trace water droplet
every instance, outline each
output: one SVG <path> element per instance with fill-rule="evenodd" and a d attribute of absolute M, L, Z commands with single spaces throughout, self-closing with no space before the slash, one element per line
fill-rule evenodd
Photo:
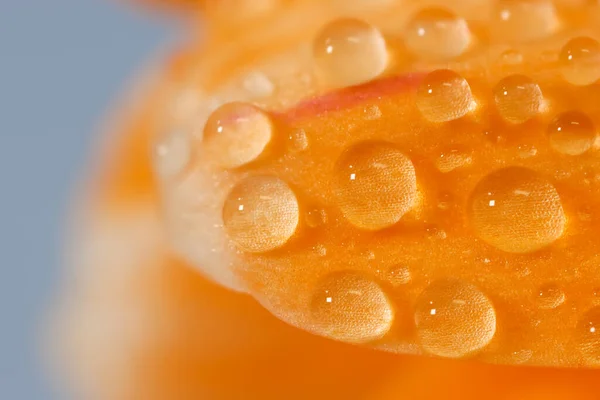
<path fill-rule="evenodd" d="M 467 114 L 473 106 L 474 102 L 469 84 L 465 79 L 453 71 L 447 70 L 437 70 L 429 74 L 425 77 L 418 90 L 416 103 L 418 108 L 424 117 L 432 122 L 446 122 L 460 118 Z"/>
<path fill-rule="evenodd" d="M 547 284 L 540 287 L 537 292 L 536 299 L 539 308 L 544 309 L 552 309 L 556 308 L 562 304 L 565 300 L 565 295 L 558 285 L 554 284 Z"/>
<path fill-rule="evenodd" d="M 173 131 L 166 131 L 160 134 L 154 145 L 154 166 L 157 173 L 162 179 L 173 179 L 184 171 L 191 161 L 192 157 L 192 146 L 190 136 L 184 131 L 178 129 Z"/>
<path fill-rule="evenodd" d="M 246 75 L 243 81 L 243 87 L 254 96 L 261 98 L 267 97 L 272 95 L 275 90 L 275 86 L 271 80 L 262 72 L 255 71 L 250 73 Z"/>
<path fill-rule="evenodd" d="M 494 89 L 494 97 L 497 109 L 500 115 L 508 122 L 518 124 L 523 123 L 536 116 L 541 110 L 544 99 L 540 87 L 531 79 L 523 75 L 511 75 L 501 80 Z"/>
<path fill-rule="evenodd" d="M 394 286 L 399 286 L 407 284 L 411 281 L 412 277 L 410 271 L 408 267 L 404 265 L 397 265 L 389 269 L 388 276 L 390 283 Z"/>
<path fill-rule="evenodd" d="M 306 223 L 309 227 L 314 228 L 321 226 L 327 223 L 327 219 L 328 217 L 326 211 L 322 209 L 318 208 L 314 208 L 307 211 L 305 219 Z"/>
<path fill-rule="evenodd" d="M 361 228 L 375 230 L 388 227 L 398 222 L 405 213 L 411 209 L 417 196 L 416 177 L 414 166 L 408 157 L 390 144 L 377 142 L 370 142 L 356 145 L 344 152 L 336 163 L 335 170 L 335 181 L 339 199 L 339 205 L 345 217 L 354 225 Z"/>
<path fill-rule="evenodd" d="M 371 120 L 376 120 L 380 118 L 381 118 L 382 114 L 381 109 L 376 105 L 372 105 L 367 107 L 364 109 L 364 112 L 366 119 Z"/>
<path fill-rule="evenodd" d="M 555 7 L 552 1 L 548 0 L 500 0 L 496 6 L 493 23 L 493 31 L 497 37 L 513 42 L 525 42 L 532 41 L 544 38 L 555 32 L 559 25 Z"/>
<path fill-rule="evenodd" d="M 459 358 L 478 351 L 485 347 L 494 337 L 496 330 L 496 316 L 494 308 L 488 298 L 476 287 L 468 283 L 452 279 L 445 279 L 433 283 L 420 294 L 415 306 L 415 321 L 419 338 L 422 346 L 426 351 L 435 355 L 446 357 Z"/>
<path fill-rule="evenodd" d="M 471 34 L 466 21 L 450 11 L 440 8 L 427 8 L 416 14 L 408 24 L 407 28 L 404 35 L 405 44 L 412 52 L 421 57 L 429 59 L 438 60 L 450 59 L 458 56 L 464 53 L 469 46 L 471 41 Z"/>
<path fill-rule="evenodd" d="M 503 70 L 509 70 L 513 68 L 517 67 L 523 64 L 524 59 L 522 53 L 516 50 L 510 49 L 503 52 L 499 57 L 497 63 L 499 67 Z"/>
<path fill-rule="evenodd" d="M 452 149 L 441 154 L 435 161 L 436 166 L 440 172 L 444 173 L 448 173 L 458 168 L 464 167 L 472 163 L 472 157 L 466 153 L 456 149 Z"/>
<path fill-rule="evenodd" d="M 281 247 L 295 234 L 299 221 L 299 204 L 294 193 L 286 183 L 276 177 L 266 176 L 248 177 L 236 185 L 229 194 L 225 202 L 223 210 L 223 221 L 226 232 L 232 241 L 243 250 L 250 252 L 265 252 Z"/>
<path fill-rule="evenodd" d="M 596 129 L 593 122 L 586 114 L 576 111 L 570 111 L 558 115 L 550 124 L 548 128 L 548 133 L 551 147 L 558 152 L 568 155 L 579 155 L 584 153 L 590 149 L 594 143 L 596 136 Z"/>
<path fill-rule="evenodd" d="M 582 354 L 590 364 L 596 366 L 600 365 L 600 307 L 594 307 L 585 313 L 577 324 L 576 333 L 576 338 L 580 350 Z"/>
<path fill-rule="evenodd" d="M 534 251 L 550 245 L 562 235 L 565 224 L 565 216 L 559 195 L 553 185 L 539 174 L 529 169 L 518 167 L 508 167 L 492 173 L 487 176 L 478 183 L 471 196 L 470 203 L 470 217 L 472 226 L 479 237 L 486 242 L 504 251 L 514 253 L 525 253 Z"/>
<path fill-rule="evenodd" d="M 594 39 L 587 37 L 578 37 L 569 41 L 561 50 L 559 56 L 559 60 L 563 77 L 568 82 L 574 85 L 588 85 L 597 81 L 600 77 L 600 43 Z"/>
<path fill-rule="evenodd" d="M 439 194 L 438 205 L 437 205 L 440 210 L 444 210 L 445 211 L 449 209 L 452 205 L 453 201 L 454 201 L 452 193 L 447 192 L 443 192 Z"/>
<path fill-rule="evenodd" d="M 304 129 L 296 129 L 291 131 L 288 137 L 289 142 L 288 143 L 288 148 L 292 151 L 303 151 L 307 149 L 309 144 L 307 135 Z"/>
<path fill-rule="evenodd" d="M 339 272 L 327 276 L 319 285 L 311 302 L 311 310 L 316 330 L 322 335 L 342 341 L 354 343 L 366 343 L 381 338 L 390 330 L 394 317 L 394 311 L 391 302 L 378 284 L 374 281 L 364 276 L 350 272 Z"/>
<path fill-rule="evenodd" d="M 313 249 L 318 256 L 321 257 L 325 257 L 327 254 L 327 247 L 321 244 L 320 244 L 313 246 Z"/>
<path fill-rule="evenodd" d="M 527 159 L 535 156 L 538 152 L 537 148 L 532 145 L 528 144 L 522 144 L 524 145 L 519 145 L 517 148 L 517 155 L 522 159 Z"/>
<path fill-rule="evenodd" d="M 203 143 L 208 157 L 224 168 L 235 168 L 249 163 L 257 159 L 264 151 L 271 140 L 274 128 L 273 123 L 269 115 L 253 105 L 235 102 L 223 105 L 213 112 L 205 125 Z"/>
<path fill-rule="evenodd" d="M 371 80 L 382 74 L 388 63 L 388 54 L 385 39 L 376 28 L 363 21 L 352 19 L 340 19 L 326 26 L 317 36 L 313 45 L 313 52 L 316 65 L 324 79 L 335 86 L 348 86 L 360 84 Z"/>

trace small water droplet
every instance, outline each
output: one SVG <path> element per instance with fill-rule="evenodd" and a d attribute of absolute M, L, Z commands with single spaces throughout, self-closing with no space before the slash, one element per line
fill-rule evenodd
<path fill-rule="evenodd" d="M 517 155 L 522 159 L 526 159 L 536 156 L 538 151 L 537 148 L 532 145 L 526 144 L 522 144 L 524 145 L 519 145 L 517 149 Z"/>
<path fill-rule="evenodd" d="M 432 122 L 445 122 L 457 119 L 466 115 L 473 107 L 474 102 L 469 84 L 465 79 L 453 71 L 447 70 L 437 70 L 427 75 L 422 81 L 417 93 L 417 107 L 425 118 Z"/>
<path fill-rule="evenodd" d="M 328 216 L 325 210 L 318 208 L 314 208 L 307 211 L 306 216 L 306 222 L 309 227 L 314 228 L 321 226 L 327 223 Z"/>
<path fill-rule="evenodd" d="M 258 71 L 250 73 L 246 75 L 243 81 L 243 85 L 244 89 L 251 93 L 254 97 L 262 98 L 267 97 L 273 95 L 275 90 L 275 86 L 271 80 L 263 73 Z"/>
<path fill-rule="evenodd" d="M 235 168 L 249 163 L 261 156 L 273 136 L 274 127 L 270 116 L 265 112 L 250 104 L 234 102 L 223 105 L 213 112 L 205 125 L 203 143 L 207 156 L 213 160 L 220 166 L 224 168 Z"/>
<path fill-rule="evenodd" d="M 492 26 L 495 36 L 513 42 L 526 42 L 544 38 L 555 32 L 559 25 L 555 7 L 551 0 L 499 0 L 496 6 Z"/>
<path fill-rule="evenodd" d="M 600 365 L 600 307 L 594 307 L 585 313 L 577 324 L 576 333 L 575 333 L 579 348 L 582 354 L 590 364 L 596 366 Z"/>
<path fill-rule="evenodd" d="M 529 78 L 523 75 L 511 75 L 501 80 L 494 89 L 494 97 L 497 109 L 500 115 L 508 122 L 518 124 L 525 122 L 539 114 L 542 108 L 544 98 L 539 85 Z"/>
<path fill-rule="evenodd" d="M 283 246 L 295 234 L 299 221 L 299 206 L 296 196 L 286 183 L 276 177 L 266 176 L 257 176 L 244 179 L 233 188 L 227 197 L 223 209 L 223 221 L 224 227 L 230 239 L 240 248 L 249 252 L 266 252 Z"/>
<path fill-rule="evenodd" d="M 503 52 L 499 57 L 497 61 L 497 65 L 504 71 L 513 69 L 522 65 L 524 60 L 522 53 L 516 50 L 510 49 Z"/>
<path fill-rule="evenodd" d="M 564 303 L 565 299 L 565 293 L 561 290 L 559 286 L 555 284 L 547 284 L 542 286 L 538 289 L 536 297 L 536 301 L 540 309 L 553 309 L 559 306 Z"/>
<path fill-rule="evenodd" d="M 182 173 L 190 163 L 192 159 L 192 144 L 188 133 L 180 130 L 161 132 L 154 145 L 154 167 L 160 177 L 164 179 L 172 179 Z"/>
<path fill-rule="evenodd" d="M 320 244 L 313 246 L 313 249 L 317 255 L 321 257 L 325 257 L 327 254 L 327 250 L 326 246 Z"/>
<path fill-rule="evenodd" d="M 351 272 L 339 272 L 328 276 L 320 283 L 316 290 L 311 303 L 311 312 L 316 330 L 324 336 L 351 343 L 365 343 L 381 338 L 390 330 L 394 317 L 394 312 L 391 302 L 378 284 L 374 281 L 364 276 Z"/>
<path fill-rule="evenodd" d="M 420 294 L 415 306 L 415 320 L 417 331 L 421 344 L 426 351 L 435 355 L 446 357 L 459 358 L 476 352 L 484 348 L 494 337 L 496 330 L 496 316 L 494 308 L 488 298 L 476 287 L 468 283 L 452 279 L 445 279 L 433 283 Z"/>
<path fill-rule="evenodd" d="M 529 169 L 518 167 L 509 167 L 492 173 L 480 181 L 471 195 L 470 204 L 470 218 L 472 226 L 479 237 L 486 242 L 502 250 L 513 253 L 525 253 L 534 251 L 550 245 L 562 235 L 565 224 L 565 217 L 560 198 L 554 186 L 539 174 Z"/>
<path fill-rule="evenodd" d="M 313 45 L 314 60 L 319 71 L 326 81 L 337 86 L 348 86 L 360 84 L 371 80 L 382 74 L 388 63 L 388 54 L 385 40 L 381 33 L 374 27 L 365 22 L 354 19 L 340 19 L 324 27 L 322 31 L 317 35 Z"/>
<path fill-rule="evenodd" d="M 288 148 L 292 151 L 297 151 L 297 152 L 306 150 L 309 146 L 308 139 L 307 135 L 304 129 L 296 129 L 291 131 L 288 137 Z"/>
<path fill-rule="evenodd" d="M 404 38 L 406 45 L 412 52 L 421 57 L 429 59 L 438 60 L 450 59 L 458 56 L 464 53 L 471 43 L 471 33 L 468 25 L 464 19 L 445 9 L 439 8 L 427 8 L 417 13 L 408 24 L 404 34 Z"/>
<path fill-rule="evenodd" d="M 407 266 L 403 265 L 398 265 L 391 267 L 388 273 L 388 278 L 390 282 L 393 286 L 399 286 L 407 284 L 412 280 L 412 278 L 410 270 Z"/>
<path fill-rule="evenodd" d="M 410 159 L 392 145 L 378 142 L 359 143 L 345 151 L 338 160 L 335 167 L 335 181 L 340 207 L 345 217 L 354 225 L 361 228 L 375 230 L 391 226 L 399 221 L 403 215 L 411 209 L 417 196 L 416 177 L 415 169 Z"/>
<path fill-rule="evenodd" d="M 594 143 L 596 136 L 596 129 L 594 124 L 590 118 L 585 114 L 577 111 L 570 111 L 558 115 L 550 124 L 548 128 L 548 133 L 551 147 L 555 150 L 561 153 L 574 156 L 582 154 L 589 150 Z"/>
<path fill-rule="evenodd" d="M 591 84 L 597 81 L 600 77 L 600 43 L 594 39 L 587 37 L 577 37 L 565 44 L 559 55 L 559 61 L 564 79 L 572 84 L 581 86 Z"/>
<path fill-rule="evenodd" d="M 364 109 L 364 112 L 366 119 L 371 120 L 376 120 L 380 118 L 381 118 L 382 114 L 381 109 L 376 105 L 372 105 L 367 107 Z"/>
<path fill-rule="evenodd" d="M 452 149 L 442 153 L 435 161 L 436 166 L 439 171 L 443 173 L 448 173 L 456 169 L 464 167 L 470 165 L 472 162 L 472 156 L 460 150 L 456 149 Z"/>

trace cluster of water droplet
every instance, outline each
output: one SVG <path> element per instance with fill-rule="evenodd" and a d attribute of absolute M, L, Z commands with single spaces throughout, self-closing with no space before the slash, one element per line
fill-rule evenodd
<path fill-rule="evenodd" d="M 469 78 L 457 69 L 442 68 L 409 77 L 401 92 L 411 105 L 403 107 L 410 131 L 418 131 L 413 124 L 422 124 L 433 138 L 420 135 L 417 154 L 398 137 L 347 130 L 347 137 L 328 137 L 326 122 L 318 129 L 303 120 L 333 118 L 336 104 L 323 111 L 313 107 L 306 118 L 292 113 L 272 112 L 248 102 L 228 102 L 210 114 L 201 135 L 187 137 L 179 131 L 163 136 L 157 148 L 157 169 L 164 178 L 181 180 L 192 189 L 199 175 L 210 193 L 208 214 L 220 213 L 210 252 L 235 252 L 233 266 L 220 264 L 213 268 L 240 269 L 242 285 L 279 316 L 314 332 L 346 342 L 383 344 L 396 334 L 417 342 L 425 352 L 446 357 L 464 357 L 481 351 L 497 339 L 501 318 L 481 279 L 474 279 L 421 276 L 422 269 L 394 262 L 383 274 L 367 265 L 381 258 L 368 249 L 369 257 L 341 257 L 338 253 L 358 244 L 369 249 L 370 241 L 391 254 L 396 236 L 409 236 L 411 222 L 420 227 L 431 207 L 452 216 L 452 221 L 467 221 L 457 234 L 497 257 L 528 255 L 550 248 L 569 233 L 569 219 L 564 200 L 554 178 L 536 170 L 533 164 L 513 165 L 515 159 L 504 155 L 488 160 L 476 159 L 476 150 L 439 142 L 449 133 L 467 126 L 479 125 L 482 138 L 488 125 L 508 130 L 543 128 L 544 140 L 535 142 L 566 158 L 580 156 L 592 149 L 598 132 L 590 113 L 557 107 L 552 88 L 535 79 L 536 73 L 504 73 L 490 81 Z M 312 43 L 312 62 L 323 88 L 344 88 L 387 79 L 389 85 L 397 84 L 398 56 L 386 34 L 373 25 L 357 19 L 340 19 L 322 28 Z M 415 14 L 402 33 L 403 45 L 413 57 L 435 64 L 464 57 L 482 38 L 466 21 L 448 10 L 430 7 Z M 490 31 L 491 37 L 502 37 L 508 42 L 538 40 L 557 32 L 562 23 L 551 1 L 499 1 Z M 562 85 L 585 86 L 600 79 L 600 43 L 587 36 L 568 40 L 558 52 L 556 70 Z M 446 176 L 478 164 L 481 171 L 466 174 L 463 188 L 469 192 L 463 208 L 436 192 L 439 201 L 432 201 L 429 164 Z M 582 316 L 574 330 L 579 348 L 589 363 L 600 366 L 600 313 L 595 307 Z M 545 283 L 532 289 L 532 297 L 540 310 L 555 310 L 568 300 L 565 290 L 555 283 Z M 313 287 L 296 299 L 282 300 L 288 295 L 266 285 L 289 284 L 303 274 L 311 274 Z M 366 94 L 357 101 L 370 102 L 354 125 L 376 120 L 378 129 L 391 129 L 379 104 Z M 291 316 L 276 312 L 287 304 L 305 303 L 310 315 Z M 522 55 L 513 49 L 502 53 L 502 66 L 523 64 Z M 439 241 L 449 237 L 444 229 L 426 228 L 429 237 Z M 537 155 L 537 147 L 519 153 L 523 159 Z M 466 249 L 467 268 L 477 268 Z M 514 152 L 499 147 L 488 154 Z M 397 299 L 406 287 L 407 303 Z M 352 93 L 368 93 L 367 84 Z M 284 276 L 270 282 L 265 277 Z M 349 265 L 336 265 L 341 258 Z"/>

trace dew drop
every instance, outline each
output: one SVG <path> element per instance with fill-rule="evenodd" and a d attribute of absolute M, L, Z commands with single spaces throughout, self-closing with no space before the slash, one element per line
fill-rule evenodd
<path fill-rule="evenodd" d="M 536 116 L 541 110 L 544 99 L 540 87 L 531 79 L 523 75 L 511 75 L 501 80 L 494 89 L 494 98 L 497 109 L 502 118 L 511 123 L 519 124 L 523 123 Z"/>
<path fill-rule="evenodd" d="M 593 122 L 586 114 L 576 111 L 570 111 L 558 115 L 550 124 L 548 128 L 548 133 L 551 147 L 556 151 L 563 154 L 575 156 L 582 154 L 589 150 L 594 143 L 596 136 L 596 129 Z"/>
<path fill-rule="evenodd" d="M 192 146 L 190 138 L 187 132 L 180 130 L 166 131 L 159 135 L 154 145 L 153 157 L 154 167 L 158 175 L 164 179 L 173 179 L 184 171 L 191 161 L 192 157 Z"/>
<path fill-rule="evenodd" d="M 549 0 L 500 0 L 496 7 L 493 22 L 493 30 L 496 37 L 513 42 L 525 42 L 532 41 L 544 38 L 552 34 L 557 30 L 559 23 L 553 2 Z"/>
<path fill-rule="evenodd" d="M 350 86 L 360 84 L 372 80 L 384 72 L 388 61 L 388 54 L 385 39 L 377 29 L 365 22 L 354 19 L 340 19 L 324 27 L 322 31 L 318 34 L 313 44 L 313 53 L 316 66 L 324 79 L 335 86 Z"/>
<path fill-rule="evenodd" d="M 510 49 L 503 52 L 499 57 L 497 61 L 497 65 L 503 70 L 509 70 L 513 68 L 517 67 L 523 64 L 524 59 L 522 53 L 516 50 Z"/>
<path fill-rule="evenodd" d="M 275 89 L 275 85 L 273 83 L 264 73 L 256 71 L 257 72 L 252 72 L 245 76 L 243 82 L 243 86 L 249 93 L 258 98 L 262 98 L 270 96 L 274 93 Z"/>
<path fill-rule="evenodd" d="M 288 148 L 292 151 L 297 152 L 306 150 L 309 146 L 308 139 L 307 135 L 304 129 L 295 129 L 289 133 L 288 138 Z"/>
<path fill-rule="evenodd" d="M 432 354 L 445 357 L 458 358 L 474 353 L 484 348 L 494 337 L 496 330 L 496 316 L 494 308 L 488 298 L 476 287 L 468 283 L 452 279 L 445 279 L 433 283 L 423 291 L 417 300 L 415 307 L 415 320 L 417 331 L 421 344 L 426 351 Z"/>
<path fill-rule="evenodd" d="M 457 119 L 463 117 L 471 110 L 474 102 L 469 84 L 465 79 L 456 73 L 450 70 L 437 70 L 429 74 L 425 77 L 418 90 L 416 103 L 418 108 L 424 117 L 432 122 L 445 122 Z"/>
<path fill-rule="evenodd" d="M 547 284 L 542 286 L 538 289 L 536 297 L 536 301 L 540 309 L 552 309 L 556 308 L 562 304 L 565 300 L 565 293 L 555 284 Z"/>
<path fill-rule="evenodd" d="M 600 43 L 594 39 L 587 37 L 578 37 L 569 41 L 561 50 L 559 57 L 559 62 L 561 66 L 562 75 L 566 81 L 574 85 L 578 85 L 582 86 L 591 84 L 597 81 L 600 77 Z"/>
<path fill-rule="evenodd" d="M 334 173 L 335 184 L 338 195 L 339 205 L 346 219 L 359 228 L 375 230 L 391 226 L 398 222 L 405 213 L 411 209 L 417 196 L 417 190 L 415 169 L 410 159 L 392 145 L 379 142 L 368 142 L 355 145 L 343 153 L 336 163 Z"/>
<path fill-rule="evenodd" d="M 382 112 L 380 108 L 376 105 L 372 105 L 367 107 L 364 110 L 364 112 L 366 119 L 371 120 L 376 120 L 382 117 Z"/>
<path fill-rule="evenodd" d="M 581 353 L 590 364 L 596 366 L 600 365 L 600 307 L 594 307 L 585 313 L 577 324 L 576 331 L 576 339 Z"/>
<path fill-rule="evenodd" d="M 318 244 L 313 247 L 314 252 L 320 257 L 325 257 L 327 254 L 327 247 L 321 244 Z"/>
<path fill-rule="evenodd" d="M 393 267 L 388 271 L 388 278 L 390 282 L 393 286 L 399 286 L 407 284 L 413 279 L 411 275 L 410 270 L 407 266 L 403 265 L 397 265 Z"/>
<path fill-rule="evenodd" d="M 327 276 L 318 286 L 312 299 L 311 306 L 311 312 L 316 330 L 322 335 L 345 342 L 362 343 L 373 341 L 381 338 L 390 330 L 394 317 L 394 312 L 391 302 L 378 284 L 374 281 L 364 276 L 351 272 L 339 272 Z"/>
<path fill-rule="evenodd" d="M 472 157 L 466 153 L 456 149 L 453 149 L 442 153 L 435 161 L 436 166 L 439 171 L 443 173 L 448 173 L 454 170 L 459 168 L 464 167 L 472 163 Z"/>
<path fill-rule="evenodd" d="M 542 176 L 530 169 L 518 167 L 509 167 L 491 173 L 479 182 L 471 195 L 469 208 L 471 223 L 477 235 L 487 243 L 501 250 L 512 253 L 528 253 L 550 245 L 562 235 L 565 225 L 565 217 L 560 198 L 554 186 Z"/>
<path fill-rule="evenodd" d="M 221 168 L 236 168 L 249 163 L 260 157 L 272 139 L 274 128 L 272 120 L 267 113 L 250 104 L 234 102 L 223 105 L 213 112 L 205 125 L 203 143 L 208 157 L 216 162 Z"/>
<path fill-rule="evenodd" d="M 465 52 L 469 46 L 471 41 L 471 34 L 466 21 L 450 11 L 440 8 L 427 8 L 417 13 L 408 24 L 404 36 L 406 46 L 415 54 L 421 57 L 429 59 L 438 60 L 450 59 L 459 56 Z"/>
<path fill-rule="evenodd" d="M 315 228 L 323 225 L 327 223 L 328 216 L 325 210 L 318 208 L 313 208 L 306 212 L 305 220 L 307 225 L 312 228 Z"/>
<path fill-rule="evenodd" d="M 295 234 L 299 221 L 299 206 L 296 196 L 287 184 L 278 178 L 269 176 L 257 176 L 244 179 L 234 187 L 225 200 L 223 211 L 223 221 L 225 229 L 230 239 L 242 250 L 250 252 L 266 252 L 283 246 Z"/>

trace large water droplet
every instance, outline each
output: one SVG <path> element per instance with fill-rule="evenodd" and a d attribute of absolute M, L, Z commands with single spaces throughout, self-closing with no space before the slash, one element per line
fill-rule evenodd
<path fill-rule="evenodd" d="M 561 65 L 561 69 L 564 79 L 573 85 L 588 85 L 597 81 L 600 77 L 600 43 L 594 39 L 587 37 L 578 37 L 569 41 L 562 49 L 559 55 L 559 61 Z"/>
<path fill-rule="evenodd" d="M 409 23 L 406 29 L 404 37 L 406 46 L 414 53 L 419 56 L 430 59 L 450 59 L 458 56 L 465 52 L 471 41 L 471 35 L 467 22 L 450 11 L 440 8 L 427 8 L 416 14 Z"/>
<path fill-rule="evenodd" d="M 501 80 L 494 89 L 494 98 L 499 114 L 507 121 L 513 123 L 523 123 L 536 116 L 540 112 L 544 99 L 540 88 L 537 83 L 525 76 L 521 75 L 512 75 Z"/>
<path fill-rule="evenodd" d="M 447 70 L 437 70 L 429 74 L 425 77 L 418 90 L 417 95 L 417 107 L 425 118 L 433 122 L 445 122 L 457 119 L 462 117 L 468 113 L 472 107 L 474 102 L 469 84 L 465 79 L 453 71 Z"/>
<path fill-rule="evenodd" d="M 428 352 L 439 356 L 459 358 L 478 351 L 485 347 L 494 337 L 496 330 L 496 316 L 494 308 L 488 298 L 476 287 L 465 282 L 451 279 L 446 279 L 435 282 L 423 291 L 417 300 L 415 307 L 415 321 L 419 338 L 422 346 Z"/>
<path fill-rule="evenodd" d="M 565 300 L 565 295 L 558 285 L 554 284 L 545 284 L 538 289 L 536 293 L 536 301 L 538 305 L 541 309 L 553 309 L 561 305 Z"/>
<path fill-rule="evenodd" d="M 354 225 L 361 228 L 375 230 L 390 226 L 398 222 L 405 213 L 411 209 L 417 196 L 416 176 L 414 167 L 410 159 L 391 144 L 376 142 L 369 142 L 355 145 L 343 153 L 336 164 L 334 172 L 340 207 L 345 217 Z"/>
<path fill-rule="evenodd" d="M 250 104 L 236 102 L 223 105 L 212 113 L 205 126 L 203 142 L 207 157 L 214 161 L 223 168 L 233 168 L 241 166 L 256 160 L 263 152 L 272 139 L 274 128 L 272 120 L 267 113 Z"/>
<path fill-rule="evenodd" d="M 576 339 L 581 353 L 590 364 L 596 366 L 600 365 L 600 307 L 594 307 L 585 313 L 577 324 L 576 333 Z"/>
<path fill-rule="evenodd" d="M 369 342 L 383 337 L 391 328 L 394 317 L 394 312 L 391 302 L 378 284 L 374 281 L 364 276 L 350 272 L 339 272 L 327 276 L 318 286 L 312 300 L 311 307 L 312 315 L 316 329 L 322 335 L 346 342 L 359 343 Z"/>
<path fill-rule="evenodd" d="M 548 0 L 500 0 L 496 7 L 493 23 L 493 30 L 496 37 L 515 42 L 526 42 L 541 39 L 550 35 L 558 28 L 559 24 L 554 5 L 552 1 Z"/>
<path fill-rule="evenodd" d="M 295 234 L 299 221 L 299 206 L 296 196 L 287 184 L 278 178 L 269 176 L 257 176 L 246 178 L 233 188 L 226 199 L 223 210 L 223 221 L 226 232 L 232 241 L 243 250 L 250 252 L 265 252 L 281 247 Z"/>
<path fill-rule="evenodd" d="M 586 114 L 576 111 L 570 111 L 558 115 L 550 124 L 548 128 L 548 133 L 551 147 L 555 150 L 561 153 L 573 156 L 583 154 L 591 148 L 595 140 L 596 134 L 596 129 L 593 122 Z"/>
<path fill-rule="evenodd" d="M 481 180 L 472 193 L 470 201 L 470 217 L 472 226 L 479 237 L 488 243 L 502 250 L 513 253 L 525 253 L 535 251 L 551 244 L 562 235 L 565 224 L 565 217 L 560 198 L 554 186 L 539 174 L 529 169 L 518 167 L 509 167 L 492 173 Z"/>
<path fill-rule="evenodd" d="M 341 19 L 328 25 L 319 33 L 314 42 L 313 52 L 316 65 L 323 78 L 328 82 L 336 86 L 348 86 L 355 85 L 369 81 L 377 77 L 385 70 L 388 60 L 388 54 L 384 37 L 376 28 L 363 21 L 352 19 Z"/>

